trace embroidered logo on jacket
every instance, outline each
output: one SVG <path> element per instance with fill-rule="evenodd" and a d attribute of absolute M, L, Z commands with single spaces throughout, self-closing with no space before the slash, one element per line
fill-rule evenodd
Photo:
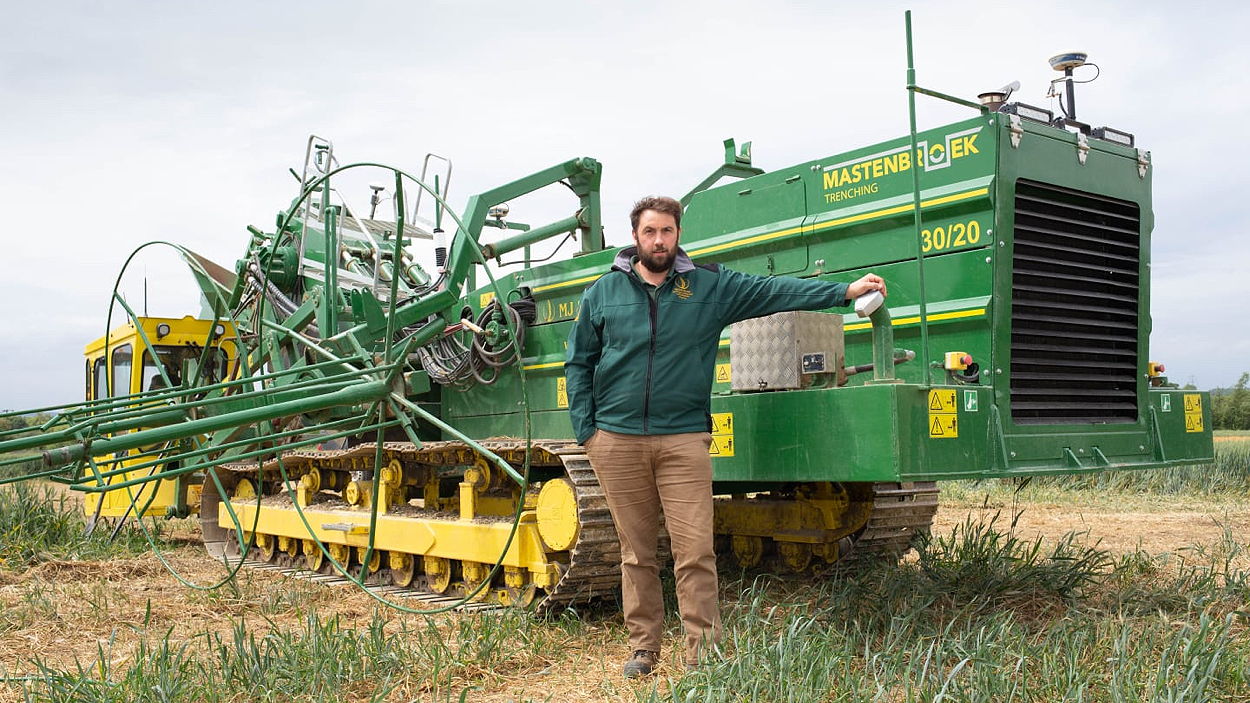
<path fill-rule="evenodd" d="M 676 296 L 684 300 L 690 298 L 693 294 L 688 278 L 684 276 L 679 276 L 674 281 L 673 291 Z"/>

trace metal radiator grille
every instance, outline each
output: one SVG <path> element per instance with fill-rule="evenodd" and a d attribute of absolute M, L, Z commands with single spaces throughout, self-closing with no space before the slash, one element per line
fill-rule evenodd
<path fill-rule="evenodd" d="M 1016 188 L 1012 300 L 1010 384 L 1012 415 L 1016 424 L 1135 423 L 1138 414 L 1137 375 L 1140 210 L 1138 204 L 1042 183 L 1020 180 Z"/>

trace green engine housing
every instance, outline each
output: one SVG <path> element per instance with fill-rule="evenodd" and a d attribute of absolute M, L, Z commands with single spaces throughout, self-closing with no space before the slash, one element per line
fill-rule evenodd
<path fill-rule="evenodd" d="M 1212 462 L 1210 396 L 1176 389 L 1152 378 L 1148 359 L 1152 165 L 1147 152 L 992 111 L 975 118 L 919 133 L 915 153 L 906 137 L 756 175 L 693 194 L 683 220 L 682 246 L 696 262 L 716 262 L 749 273 L 851 281 L 871 271 L 887 279 L 896 347 L 915 351 L 915 360 L 897 366 L 898 383 L 873 383 L 870 374 L 852 375 L 841 388 L 827 376 L 797 390 L 735 391 L 729 330 L 722 339 L 712 400 L 715 478 L 726 492 L 744 484 L 817 481 L 906 481 L 1083 472 Z M 538 309 L 524 352 L 534 437 L 571 438 L 563 374 L 567 335 L 584 288 L 608 270 L 616 251 L 608 249 L 513 273 L 500 284 L 533 297 Z M 518 378 L 506 375 L 493 386 L 441 391 L 441 412 L 447 421 L 475 437 L 522 434 Z M 872 362 L 871 325 L 853 314 L 844 314 L 845 363 L 850 366 Z M 941 362 L 954 351 L 971 357 L 980 373 L 948 371 Z M 483 306 L 491 295 L 484 288 L 468 295 L 469 306 Z M 913 182 L 919 164 L 919 227 Z"/>

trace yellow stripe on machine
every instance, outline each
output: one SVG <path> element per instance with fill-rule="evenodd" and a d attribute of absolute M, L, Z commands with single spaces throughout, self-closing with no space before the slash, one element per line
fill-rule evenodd
<path fill-rule="evenodd" d="M 596 280 L 604 274 L 594 274 L 591 275 L 557 283 L 534 287 L 532 290 L 535 292 L 539 292 L 578 285 L 578 284 L 591 282 Z"/>
<path fill-rule="evenodd" d="M 986 312 L 985 308 L 974 309 L 931 314 L 927 316 L 929 322 L 983 316 Z M 892 326 L 898 326 L 919 323 L 921 319 L 919 315 L 892 319 Z M 851 331 L 871 328 L 870 322 L 848 324 L 844 327 L 844 331 Z"/>
<path fill-rule="evenodd" d="M 523 366 L 523 369 L 528 371 L 533 370 L 546 369 L 550 368 L 563 367 L 565 362 L 561 361 L 559 362 L 555 362 L 527 365 Z"/>
<path fill-rule="evenodd" d="M 799 226 L 695 250 L 688 253 L 692 257 L 750 245 L 798 233 L 807 228 L 814 231 L 907 212 L 914 209 L 914 204 L 904 204 L 826 221 L 812 226 Z M 988 194 L 988 188 L 985 187 L 922 201 L 921 209 L 982 196 Z"/>
<path fill-rule="evenodd" d="M 693 257 L 751 245 L 802 232 L 806 229 L 813 231 L 904 213 L 914 209 L 914 204 L 908 203 L 831 220 L 810 226 L 798 226 L 690 251 L 688 255 Z M 989 190 L 986 186 L 974 190 L 923 200 L 920 205 L 922 209 L 987 195 Z M 594 274 L 570 280 L 534 287 L 533 292 L 541 292 L 574 286 L 595 281 L 604 274 Z"/>
<path fill-rule="evenodd" d="M 972 309 L 930 314 L 927 319 L 932 322 L 954 319 L 968 318 L 984 316 L 986 312 L 985 308 Z M 892 326 L 897 326 L 920 323 L 920 315 L 892 319 Z M 871 328 L 871 322 L 847 324 L 844 328 L 845 332 Z M 526 370 L 545 368 L 553 366 L 563 366 L 563 361 L 552 364 L 541 364 L 525 367 Z M 730 339 L 719 339 L 718 347 L 724 348 L 730 346 Z"/>

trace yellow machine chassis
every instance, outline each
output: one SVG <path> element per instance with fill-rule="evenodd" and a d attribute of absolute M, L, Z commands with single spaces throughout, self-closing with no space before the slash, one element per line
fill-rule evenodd
<path fill-rule="evenodd" d="M 581 447 L 566 441 L 534 441 L 530 459 L 548 478 L 523 497 L 463 443 L 385 443 L 376 499 L 378 510 L 372 536 L 371 581 L 443 594 L 463 594 L 477 589 L 503 554 L 498 573 L 476 598 L 511 605 L 526 605 L 536 601 L 543 607 L 615 593 L 619 585 L 619 545 L 602 493 Z M 851 553 L 902 552 L 916 533 L 926 530 L 937 507 L 934 484 L 821 484 L 802 484 L 780 493 L 737 495 L 717 499 L 715 524 L 718 546 L 738 567 L 753 568 L 767 562 L 794 574 L 819 562 L 834 563 Z M 228 502 L 244 530 L 243 543 L 254 545 L 250 559 L 328 574 L 332 569 L 325 553 L 358 576 L 369 543 L 373 482 L 359 478 L 372 467 L 377 445 L 365 444 L 345 450 L 288 452 L 282 459 L 291 490 L 282 487 L 276 459 L 263 465 L 227 465 L 232 492 Z M 206 543 L 218 538 L 237 554 L 239 547 L 226 501 L 208 495 L 201 516 L 213 515 L 212 524 L 205 527 Z M 526 446 L 519 440 L 497 439 L 481 444 L 516 466 L 524 460 Z M 514 538 L 507 544 L 518 501 L 524 501 Z M 256 485 L 266 486 L 258 502 Z"/>
<path fill-rule="evenodd" d="M 512 526 L 510 522 L 454 519 L 446 520 L 391 514 L 377 516 L 372 547 L 386 555 L 395 552 L 421 557 L 437 557 L 464 562 L 491 565 L 503 554 L 502 566 L 526 570 L 535 586 L 546 589 L 552 587 L 558 577 L 558 564 L 545 548 L 540 537 L 535 511 L 524 511 L 513 542 L 504 551 Z M 369 513 L 359 510 L 322 510 L 314 507 L 303 509 L 308 527 L 289 503 L 284 507 L 263 505 L 258 508 L 255 502 L 235 499 L 230 503 L 242 524 L 249 527 L 255 522 L 255 530 L 259 534 L 303 540 L 313 537 L 328 545 L 336 544 L 363 549 L 369 545 Z M 219 506 L 218 524 L 229 524 L 231 520 L 225 502 Z"/>

